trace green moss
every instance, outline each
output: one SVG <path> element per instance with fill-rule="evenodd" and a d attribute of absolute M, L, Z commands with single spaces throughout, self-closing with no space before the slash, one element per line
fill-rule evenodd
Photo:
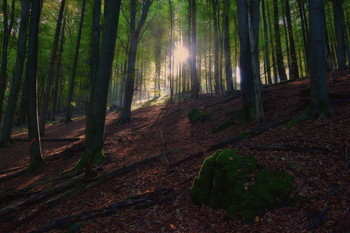
<path fill-rule="evenodd" d="M 257 215 L 263 214 L 265 209 L 273 209 L 288 201 L 292 191 L 292 178 L 288 173 L 280 171 L 266 171 L 268 170 L 257 171 L 258 165 L 254 156 L 241 156 L 237 151 L 230 149 L 225 150 L 216 152 L 205 160 L 197 178 L 194 181 L 191 191 L 191 198 L 194 203 L 199 205 L 203 204 L 207 205 L 216 210 L 222 209 L 227 211 L 227 213 L 241 216 L 247 222 L 252 222 Z"/>
<path fill-rule="evenodd" d="M 214 134 L 219 132 L 235 124 L 236 123 L 232 120 L 227 120 L 223 122 L 211 131 L 213 132 L 211 133 L 215 133 Z"/>
<path fill-rule="evenodd" d="M 191 122 L 191 123 L 195 123 L 199 121 L 203 122 L 204 121 L 209 119 L 211 115 L 210 113 L 207 113 L 200 110 L 196 108 L 192 108 L 188 114 L 188 117 Z"/>
<path fill-rule="evenodd" d="M 291 128 L 296 124 L 302 121 L 303 120 L 299 117 L 297 117 L 293 119 L 288 122 L 287 125 L 288 128 Z"/>
<path fill-rule="evenodd" d="M 254 132 L 250 130 L 246 131 L 245 131 L 239 134 L 243 137 L 249 137 L 254 135 Z"/>
<path fill-rule="evenodd" d="M 86 167 L 89 167 L 94 165 L 98 165 L 106 161 L 106 158 L 101 148 L 96 148 L 96 149 L 90 152 L 88 152 L 84 153 L 84 154 L 78 163 L 73 169 L 73 170 L 77 170 L 82 169 Z"/>

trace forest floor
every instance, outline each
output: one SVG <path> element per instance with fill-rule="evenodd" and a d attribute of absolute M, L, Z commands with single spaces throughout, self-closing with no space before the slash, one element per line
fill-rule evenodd
<path fill-rule="evenodd" d="M 296 203 L 276 209 L 256 218 L 255 224 L 245 225 L 238 217 L 227 218 L 225 211 L 215 211 L 206 206 L 197 206 L 191 202 L 189 190 L 204 160 L 213 153 L 212 147 L 215 143 L 255 128 L 257 123 L 237 123 L 215 134 L 211 131 L 221 123 L 230 118 L 229 113 L 236 112 L 240 109 L 242 102 L 240 97 L 202 95 L 198 100 L 185 99 L 173 104 L 165 104 L 141 108 L 133 111 L 133 121 L 129 124 L 121 126 L 115 124 L 118 119 L 118 113 L 109 113 L 106 120 L 105 153 L 108 161 L 96 169 L 97 177 L 163 152 L 164 146 L 161 136 L 161 132 L 167 144 L 168 151 L 176 150 L 168 156 L 170 167 L 162 157 L 142 166 L 138 166 L 93 187 L 88 187 L 76 195 L 51 205 L 45 205 L 45 201 L 54 199 L 58 194 L 45 197 L 26 192 L 34 184 L 38 184 L 35 191 L 46 190 L 66 180 L 61 180 L 46 184 L 36 183 L 57 176 L 75 165 L 84 152 L 83 143 L 85 121 L 82 117 L 67 125 L 60 123 L 48 125 L 46 138 L 81 138 L 74 142 L 42 141 L 45 167 L 33 174 L 9 177 L 28 165 L 29 159 L 26 141 L 17 140 L 8 148 L 0 148 L 0 212 L 11 204 L 16 203 L 9 213 L 0 217 L 0 232 L 43 232 L 52 228 L 52 232 L 67 232 L 67 228 L 74 223 L 71 233 L 80 228 L 80 232 L 291 232 L 307 232 L 316 221 L 316 232 L 350 232 L 350 226 L 350 89 L 350 72 L 337 73 L 337 83 L 329 82 L 333 115 L 317 121 L 304 121 L 288 127 L 286 122 L 259 135 L 249 137 L 225 146 L 239 149 L 243 155 L 255 155 L 261 167 L 287 170 L 294 178 L 294 194 L 302 197 Z M 308 92 L 309 80 L 305 79 L 267 87 L 264 92 L 265 114 L 265 123 L 283 119 L 292 119 L 301 114 L 308 104 Z M 194 107 L 213 113 L 210 120 L 191 124 L 187 116 L 189 110 Z M 15 133 L 13 138 L 26 138 L 26 132 Z M 114 209 L 108 208 L 113 203 L 117 203 Z M 73 187 L 67 187 L 63 193 Z M 74 215 L 74 218 L 63 218 Z M 22 199 L 27 201 L 19 204 Z"/>

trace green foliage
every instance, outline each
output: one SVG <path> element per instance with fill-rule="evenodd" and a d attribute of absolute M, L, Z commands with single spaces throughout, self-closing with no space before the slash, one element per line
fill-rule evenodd
<path fill-rule="evenodd" d="M 216 210 L 223 209 L 227 211 L 227 213 L 240 215 L 246 222 L 252 222 L 257 215 L 263 214 L 265 209 L 272 209 L 276 208 L 285 202 L 289 200 L 292 190 L 292 186 L 293 178 L 287 173 L 283 171 L 273 171 L 263 170 L 259 172 L 257 170 L 258 166 L 255 157 L 251 156 L 242 156 L 236 151 L 231 149 L 227 149 L 222 151 L 218 151 L 206 159 L 199 173 L 199 177 L 195 179 L 191 191 L 191 198 L 194 203 L 198 205 L 205 204 Z"/>
<path fill-rule="evenodd" d="M 209 119 L 211 115 L 210 113 L 207 113 L 196 108 L 192 108 L 188 114 L 188 117 L 192 124 L 193 122 L 193 124 L 199 121 L 203 122 Z"/>
<path fill-rule="evenodd" d="M 245 131 L 239 134 L 243 137 L 248 137 L 253 136 L 254 132 L 251 130 L 247 130 L 249 131 Z"/>
<path fill-rule="evenodd" d="M 157 96 L 148 101 L 143 104 L 142 107 L 149 107 L 155 105 L 158 101 L 160 97 L 161 96 Z"/>
<path fill-rule="evenodd" d="M 215 133 L 217 133 L 235 124 L 236 123 L 232 120 L 227 120 L 223 122 L 216 127 L 214 128 L 212 132 Z"/>

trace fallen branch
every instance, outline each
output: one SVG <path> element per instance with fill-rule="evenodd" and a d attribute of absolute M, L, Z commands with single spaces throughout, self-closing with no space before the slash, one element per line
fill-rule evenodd
<path fill-rule="evenodd" d="M 316 153 L 322 152 L 324 153 L 328 153 L 331 151 L 327 148 L 319 147 L 307 147 L 291 145 L 285 145 L 287 144 L 281 145 L 259 145 L 249 144 L 245 146 L 260 150 L 275 150 L 290 151 L 297 152 Z"/>
<path fill-rule="evenodd" d="M 74 142 L 82 140 L 82 138 L 74 137 L 72 138 L 40 138 L 40 141 L 43 142 Z M 13 141 L 24 141 L 28 142 L 30 140 L 27 138 L 12 138 Z"/>
<path fill-rule="evenodd" d="M 329 208 L 331 198 L 336 194 L 338 187 L 336 187 L 338 186 L 334 187 L 332 191 L 326 201 L 323 208 L 317 216 L 317 217 L 311 226 L 311 227 L 307 230 L 312 231 L 316 230 L 319 226 L 321 222 L 324 218 Z"/>
<path fill-rule="evenodd" d="M 275 128 L 288 121 L 288 119 L 282 119 L 284 120 L 279 120 L 272 122 L 268 124 L 262 125 L 255 128 L 254 129 L 227 139 L 221 140 L 223 141 L 218 142 L 210 147 L 209 150 L 210 151 L 216 150 L 221 148 L 229 144 L 233 144 L 246 138 L 259 135 L 271 129 Z"/>
<path fill-rule="evenodd" d="M 162 130 L 161 129 L 160 134 L 164 147 L 164 155 L 165 161 L 169 167 L 170 164 L 168 154 L 167 145 L 165 139 L 164 139 Z"/>
<path fill-rule="evenodd" d="M 114 214 L 119 210 L 127 207 L 136 206 L 140 208 L 146 208 L 152 206 L 161 204 L 167 201 L 172 199 L 171 193 L 174 191 L 172 189 L 164 188 L 165 189 L 156 190 L 152 192 L 145 193 L 138 196 L 126 199 L 122 201 L 111 204 L 109 207 L 101 209 L 95 211 L 91 211 L 80 214 L 70 216 L 66 217 L 62 217 L 38 229 L 39 230 L 32 231 L 32 233 L 40 233 L 50 231 L 50 230 L 59 228 L 62 229 L 66 229 L 75 223 L 79 222 L 80 223 L 85 222 L 92 219 L 108 216 Z"/>
<path fill-rule="evenodd" d="M 66 200 L 75 196 L 98 185 L 103 183 L 108 180 L 136 169 L 142 166 L 158 160 L 162 157 L 163 152 L 140 161 L 107 173 L 99 175 L 93 178 L 89 183 L 85 184 L 82 182 L 86 181 L 83 173 L 74 178 L 55 186 L 50 188 L 51 189 L 41 191 L 31 195 L 27 198 L 23 200 L 0 209 L 0 217 L 16 212 L 31 204 L 33 204 L 51 197 L 64 191 L 66 191 L 60 196 L 56 198 L 49 200 L 41 206 L 52 206 L 56 204 L 62 200 Z M 169 153 L 173 153 L 180 150 L 179 149 L 169 150 Z"/>

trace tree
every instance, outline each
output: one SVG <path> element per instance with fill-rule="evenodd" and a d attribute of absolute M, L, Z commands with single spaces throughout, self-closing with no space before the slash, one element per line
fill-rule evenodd
<path fill-rule="evenodd" d="M 261 122 L 263 119 L 263 113 L 261 95 L 261 84 L 259 71 L 258 48 L 258 37 L 259 15 L 259 0 L 237 0 L 238 19 L 238 23 L 240 39 L 240 63 L 241 87 L 244 104 L 240 114 L 242 119 L 248 121 L 256 119 L 256 120 Z"/>
<path fill-rule="evenodd" d="M 220 78 L 221 80 L 220 73 L 219 61 L 220 43 L 219 29 L 218 20 L 218 0 L 212 0 L 212 11 L 214 22 L 214 34 L 215 40 L 214 45 L 215 43 L 214 52 L 214 79 L 215 85 L 214 83 L 215 94 L 218 95 L 220 94 Z"/>
<path fill-rule="evenodd" d="M 297 79 L 299 78 L 299 74 L 297 62 L 297 58 L 296 54 L 295 43 L 293 34 L 293 30 L 290 9 L 290 5 L 288 0 L 284 0 L 285 2 L 286 7 L 285 9 L 287 21 L 288 35 L 289 36 L 290 50 L 291 63 L 290 72 L 291 79 Z"/>
<path fill-rule="evenodd" d="M 335 25 L 336 45 L 336 52 L 338 64 L 338 69 L 343 71 L 346 67 L 346 52 L 345 39 L 345 35 L 344 31 L 345 29 L 343 24 L 344 20 L 344 13 L 343 4 L 344 0 L 333 0 L 334 23 Z"/>
<path fill-rule="evenodd" d="M 190 43 L 190 64 L 191 84 L 191 96 L 194 100 L 198 98 L 199 90 L 199 86 L 197 68 L 196 62 L 197 56 L 197 42 L 196 11 L 196 0 L 189 0 L 190 6 L 190 23 L 191 27 L 190 38 L 191 36 Z"/>
<path fill-rule="evenodd" d="M 10 143 L 12 125 L 13 125 L 14 118 L 18 97 L 22 80 L 24 66 L 26 53 L 27 35 L 28 22 L 29 14 L 30 3 L 25 0 L 21 0 L 21 17 L 20 26 L 17 45 L 17 49 L 16 62 L 14 70 L 14 74 L 11 85 L 10 93 L 4 119 L 2 130 L 1 129 L 0 145 L 6 145 Z"/>
<path fill-rule="evenodd" d="M 93 92 L 91 95 L 90 104 L 90 108 L 88 112 L 87 118 L 85 139 L 86 147 L 85 153 L 75 168 L 78 169 L 91 166 L 91 165 L 99 163 L 104 160 L 103 150 L 104 136 L 104 130 L 108 93 L 108 89 L 111 75 L 117 35 L 121 0 L 107 1 L 106 9 L 107 9 L 105 17 L 105 27 L 102 40 L 98 66 L 95 82 L 92 86 L 94 86 Z"/>
<path fill-rule="evenodd" d="M 325 41 L 325 37 L 324 24 L 319 22 L 323 22 L 323 10 L 324 4 L 323 0 L 308 0 L 309 15 L 310 33 L 310 44 L 309 42 L 310 49 L 309 53 L 310 65 L 310 81 L 311 99 L 310 104 L 308 108 L 305 112 L 303 117 L 309 119 L 317 119 L 323 117 L 331 113 L 328 92 L 328 86 L 325 71 L 326 68 L 325 63 L 325 50 L 326 46 Z"/>
<path fill-rule="evenodd" d="M 54 39 L 49 66 L 49 68 L 46 85 L 44 96 L 41 107 L 40 120 L 39 122 L 40 126 L 40 133 L 42 137 L 45 133 L 45 123 L 47 115 L 50 97 L 54 75 L 56 58 L 57 56 L 58 44 L 61 27 L 64 9 L 66 0 L 62 0 L 61 3 L 57 21 Z"/>
<path fill-rule="evenodd" d="M 77 66 L 79 55 L 80 45 L 84 19 L 86 3 L 86 0 L 83 0 L 82 5 L 80 21 L 79 26 L 77 40 L 76 42 L 75 53 L 72 68 L 71 77 L 69 83 L 68 97 L 67 100 L 66 111 L 65 122 L 68 123 L 72 121 L 71 118 L 71 104 L 73 96 L 75 80 Z"/>
<path fill-rule="evenodd" d="M 230 35 L 230 29 L 229 31 L 230 26 L 229 21 L 229 17 L 230 1 L 228 0 L 224 0 L 224 42 L 225 62 L 225 69 L 226 81 L 227 91 L 229 94 L 234 92 L 233 91 L 232 71 L 231 54 Z"/>
<path fill-rule="evenodd" d="M 31 0 L 31 10 L 30 15 L 29 36 L 28 51 L 27 72 L 27 103 L 28 107 L 27 110 L 28 126 L 29 142 L 30 164 L 29 170 L 34 170 L 40 168 L 43 164 L 41 148 L 41 144 L 39 130 L 38 119 L 37 96 L 37 81 L 38 47 L 38 43 L 39 25 L 42 2 L 38 0 Z"/>
<path fill-rule="evenodd" d="M 14 22 L 14 18 L 15 0 L 12 1 L 12 4 L 10 16 L 11 17 L 10 21 L 8 20 L 9 14 L 7 8 L 7 4 L 8 6 L 7 0 L 4 0 L 2 5 L 3 17 L 3 38 L 1 50 L 1 56 L 0 77 L 0 121 L 1 123 L 4 98 L 7 85 L 7 80 L 8 58 L 8 54 L 9 42 L 13 24 Z"/>
<path fill-rule="evenodd" d="M 275 33 L 274 38 L 275 40 L 277 65 L 278 67 L 278 72 L 280 80 L 287 80 L 287 77 L 285 69 L 283 56 L 282 51 L 280 35 L 281 35 L 280 31 L 279 22 L 280 19 L 279 18 L 278 1 L 276 0 L 277 1 L 273 1 L 274 11 L 274 23 Z"/>
<path fill-rule="evenodd" d="M 146 21 L 150 6 L 153 2 L 153 0 L 145 0 L 141 1 L 142 8 L 140 20 L 137 22 L 136 16 L 138 9 L 136 0 L 131 0 L 130 11 L 130 33 L 129 42 L 128 61 L 127 76 L 125 84 L 123 110 L 123 112 L 119 122 L 122 123 L 127 123 L 131 121 L 131 108 L 134 90 L 135 74 L 135 69 L 137 50 L 138 44 L 140 40 L 141 31 Z"/>

